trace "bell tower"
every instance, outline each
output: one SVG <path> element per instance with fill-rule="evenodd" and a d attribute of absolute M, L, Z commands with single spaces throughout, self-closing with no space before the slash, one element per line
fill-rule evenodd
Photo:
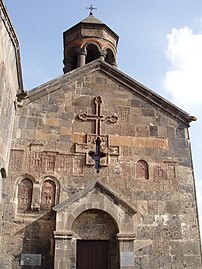
<path fill-rule="evenodd" d="M 119 38 L 115 32 L 111 30 L 108 26 L 93 16 L 92 9 L 89 16 L 74 26 L 63 33 L 64 47 L 64 66 L 63 70 L 66 74 L 68 72 L 91 62 L 99 58 L 100 59 L 112 65 L 112 66 L 116 66 L 116 57 L 118 41 Z"/>

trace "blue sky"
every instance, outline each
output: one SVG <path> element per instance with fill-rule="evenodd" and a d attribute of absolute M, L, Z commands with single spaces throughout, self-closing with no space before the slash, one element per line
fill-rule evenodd
<path fill-rule="evenodd" d="M 33 88 L 62 74 L 63 44 L 62 33 L 89 15 L 89 11 L 85 8 L 91 4 L 98 8 L 93 14 L 106 24 L 119 35 L 118 58 L 118 68 L 130 76 L 161 95 L 191 114 L 197 116 L 198 120 L 192 123 L 190 130 L 197 188 L 198 201 L 201 221 L 202 219 L 202 188 L 201 163 L 202 144 L 200 140 L 202 136 L 202 77 L 201 73 L 202 67 L 202 0 L 171 0 L 167 1 L 157 0 L 129 0 L 125 1 L 117 0 L 103 1 L 95 0 L 91 2 L 85 0 L 81 1 L 77 0 L 39 0 L 5 0 L 11 18 L 13 22 L 20 41 L 24 83 L 26 90 Z"/>

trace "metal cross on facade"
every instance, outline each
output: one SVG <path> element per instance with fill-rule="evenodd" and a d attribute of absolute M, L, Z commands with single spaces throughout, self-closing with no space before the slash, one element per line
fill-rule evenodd
<path fill-rule="evenodd" d="M 89 154 L 91 157 L 95 162 L 95 168 L 97 172 L 98 174 L 100 169 L 101 168 L 100 163 L 101 158 L 106 157 L 106 153 L 102 152 L 100 149 L 101 140 L 99 136 L 98 136 L 95 141 L 96 145 L 96 149 L 95 152 L 91 151 L 90 150 Z"/>
<path fill-rule="evenodd" d="M 115 123 L 117 122 L 118 118 L 116 115 L 111 115 L 113 116 L 106 117 L 103 115 L 101 115 L 101 108 L 102 100 L 100 96 L 96 96 L 94 102 L 95 100 L 95 114 L 89 114 L 85 113 L 78 115 L 78 118 L 83 121 L 95 121 L 95 128 L 94 133 L 98 136 L 102 135 L 101 134 L 101 124 L 102 122 Z"/>
<path fill-rule="evenodd" d="M 88 15 L 93 15 L 93 10 L 97 10 L 97 8 L 94 8 L 92 4 L 90 4 L 90 7 L 87 7 L 85 8 L 90 10 L 90 14 Z"/>

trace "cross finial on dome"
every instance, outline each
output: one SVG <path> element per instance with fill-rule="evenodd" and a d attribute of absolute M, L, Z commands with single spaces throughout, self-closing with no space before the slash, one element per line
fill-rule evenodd
<path fill-rule="evenodd" d="M 93 15 L 93 10 L 97 10 L 98 9 L 92 6 L 94 5 L 90 4 L 90 7 L 87 7 L 85 8 L 90 10 L 90 12 L 89 16 L 92 15 Z"/>

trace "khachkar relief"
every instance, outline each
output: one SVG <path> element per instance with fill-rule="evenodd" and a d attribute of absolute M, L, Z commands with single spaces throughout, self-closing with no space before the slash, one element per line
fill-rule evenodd
<path fill-rule="evenodd" d="M 43 183 L 42 187 L 41 198 L 41 210 L 51 210 L 51 209 L 55 204 L 55 198 L 56 188 L 55 183 L 49 180 L 47 180 Z"/>
<path fill-rule="evenodd" d="M 94 97 L 95 114 L 82 113 L 78 115 L 78 119 L 82 121 L 91 121 L 94 125 L 94 132 L 86 135 L 85 139 L 85 143 L 79 144 L 75 144 L 75 152 L 85 154 L 85 165 L 94 165 L 98 173 L 101 166 L 108 166 L 109 162 L 109 156 L 119 156 L 119 146 L 110 146 L 110 139 L 108 135 L 101 134 L 101 124 L 103 123 L 110 124 L 114 124 L 118 121 L 118 117 L 116 115 L 106 116 L 102 115 L 102 99 L 100 96 Z"/>
<path fill-rule="evenodd" d="M 32 194 L 33 188 L 33 184 L 31 180 L 27 179 L 23 179 L 19 185 L 18 190 L 18 210 L 21 210 L 26 211 L 31 209 Z"/>
<path fill-rule="evenodd" d="M 153 164 L 151 170 L 150 168 L 151 174 L 150 176 L 148 173 L 150 164 L 148 164 L 148 168 L 144 165 L 142 160 L 136 163 L 136 177 L 131 179 L 127 181 L 127 188 L 136 191 L 166 191 L 171 191 L 178 192 L 179 190 L 179 184 L 178 180 L 176 176 L 176 163 L 174 162 L 167 162 L 155 163 Z"/>
<path fill-rule="evenodd" d="M 34 144 L 29 145 L 25 151 L 16 149 L 11 151 L 11 156 L 10 160 L 9 169 L 12 172 L 23 174 L 46 174 L 63 173 L 66 175 L 83 176 L 83 159 L 84 159 L 83 155 L 67 154 L 62 154 L 58 152 L 51 151 L 47 151 L 43 150 L 43 145 L 39 145 L 32 143 Z"/>

